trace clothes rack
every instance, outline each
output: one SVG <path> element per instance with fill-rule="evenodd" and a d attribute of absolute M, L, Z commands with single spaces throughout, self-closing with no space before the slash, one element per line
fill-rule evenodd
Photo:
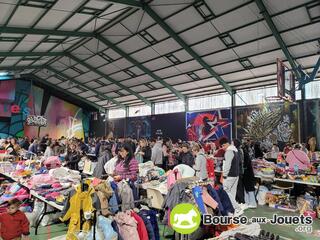
<path fill-rule="evenodd" d="M 97 212 L 100 211 L 108 209 L 108 210 L 116 206 L 121 207 L 123 205 L 129 205 L 133 203 L 137 203 L 146 202 L 144 203 L 149 204 L 151 200 L 151 198 L 146 198 L 148 199 L 143 199 L 132 201 L 128 203 L 124 204 L 112 205 L 106 208 L 95 209 L 93 212 L 93 217 L 92 221 L 93 225 L 93 240 L 96 240 L 96 227 L 95 227 L 97 220 Z"/>

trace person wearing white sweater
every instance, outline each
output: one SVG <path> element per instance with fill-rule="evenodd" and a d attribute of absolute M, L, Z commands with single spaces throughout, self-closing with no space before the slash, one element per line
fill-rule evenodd
<path fill-rule="evenodd" d="M 228 139 L 224 138 L 222 138 L 219 142 L 221 147 L 225 150 L 225 154 L 224 156 L 225 158 L 223 162 L 223 187 L 224 189 L 227 193 L 230 199 L 235 210 L 234 216 L 238 216 L 243 214 L 243 211 L 240 206 L 236 201 L 236 196 L 239 177 L 239 170 L 240 172 L 239 165 L 239 156 L 237 148 L 229 143 Z"/>

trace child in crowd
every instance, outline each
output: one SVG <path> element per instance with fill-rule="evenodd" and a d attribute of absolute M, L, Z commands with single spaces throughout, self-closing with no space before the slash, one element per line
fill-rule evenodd
<path fill-rule="evenodd" d="M 18 199 L 13 199 L 8 202 L 8 207 L 7 212 L 0 214 L 0 224 L 1 234 L 0 239 L 7 240 L 20 240 L 22 239 L 27 240 L 31 239 L 28 237 L 29 233 L 29 222 L 25 214 L 19 210 L 21 203 Z"/>

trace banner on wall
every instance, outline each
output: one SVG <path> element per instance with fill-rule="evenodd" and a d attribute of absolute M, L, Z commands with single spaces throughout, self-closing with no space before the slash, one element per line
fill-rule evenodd
<path fill-rule="evenodd" d="M 109 120 L 107 123 L 107 137 L 110 138 L 120 138 L 125 137 L 126 123 L 124 118 L 121 118 L 117 119 Z"/>
<path fill-rule="evenodd" d="M 151 132 L 152 137 L 162 136 L 163 137 L 170 137 L 173 141 L 177 141 L 178 139 L 185 140 L 186 140 L 186 132 L 185 128 L 186 124 L 186 117 L 184 112 L 179 112 L 181 113 L 177 113 L 163 114 L 151 116 Z"/>
<path fill-rule="evenodd" d="M 188 141 L 206 141 L 208 140 L 216 142 L 223 137 L 231 138 L 231 113 L 230 109 L 223 109 L 219 110 L 210 111 L 202 112 L 190 112 L 186 113 L 186 132 Z"/>
<path fill-rule="evenodd" d="M 263 141 L 263 144 L 267 147 L 272 147 L 272 143 L 284 143 L 279 145 L 283 146 L 285 142 L 286 143 L 292 141 L 299 142 L 299 136 L 298 107 L 296 104 L 282 103 L 272 103 L 274 104 L 249 106 L 245 107 L 240 107 L 236 109 L 236 134 L 237 138 L 241 139 L 246 136 L 246 129 L 251 119 L 255 117 L 255 115 L 264 113 L 263 108 L 268 108 L 270 112 L 280 111 L 281 119 L 279 123 Z M 258 124 L 262 126 L 264 125 L 267 126 L 268 122 L 262 122 Z M 262 118 L 262 121 L 268 121 L 267 118 Z"/>
<path fill-rule="evenodd" d="M 126 136 L 136 139 L 145 138 L 150 138 L 151 136 L 151 117 L 149 116 L 142 116 L 140 117 L 135 117 L 129 118 L 128 117 L 126 127 L 127 125 L 126 132 Z"/>

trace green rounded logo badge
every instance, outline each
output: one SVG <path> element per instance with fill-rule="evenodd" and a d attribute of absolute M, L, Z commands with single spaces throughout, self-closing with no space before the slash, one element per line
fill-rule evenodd
<path fill-rule="evenodd" d="M 188 203 L 182 203 L 184 204 L 179 204 L 175 206 L 172 210 L 170 214 L 170 222 L 173 229 L 177 232 L 181 234 L 188 234 L 192 233 L 197 230 L 200 225 L 201 221 L 201 215 L 197 208 L 193 205 Z"/>

